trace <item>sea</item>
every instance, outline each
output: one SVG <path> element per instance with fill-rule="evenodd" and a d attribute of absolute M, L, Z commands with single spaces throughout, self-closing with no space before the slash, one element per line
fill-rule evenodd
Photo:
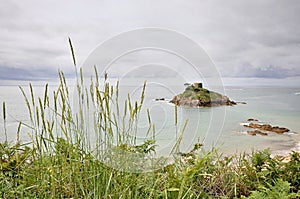
<path fill-rule="evenodd" d="M 246 152 L 249 153 L 254 150 L 270 149 L 273 154 L 289 154 L 292 150 L 300 152 L 300 87 L 256 86 L 225 86 L 222 92 L 232 100 L 238 102 L 243 102 L 233 106 L 192 108 L 186 107 L 176 107 L 169 102 L 175 94 L 183 92 L 185 88 L 184 84 L 173 86 L 168 86 L 152 82 L 148 82 L 146 88 L 144 106 L 140 113 L 137 128 L 137 141 L 141 143 L 146 140 L 155 137 L 156 143 L 156 153 L 162 155 L 167 155 L 171 153 L 174 147 L 178 145 L 181 152 L 187 152 L 191 150 L 196 143 L 201 143 L 205 149 L 217 148 L 222 154 L 230 154 Z M 29 116 L 25 101 L 18 85 L 22 86 L 24 90 L 28 93 L 29 89 L 27 82 L 16 82 L 7 84 L 4 83 L 0 84 L 0 94 L 1 110 L 4 101 L 6 108 L 6 121 L 4 122 L 2 110 L 0 114 L 0 140 L 2 143 L 6 139 L 11 142 L 16 142 L 18 125 L 20 121 L 29 122 Z M 249 118 L 257 119 L 259 123 L 289 128 L 290 132 L 279 134 L 269 132 L 267 136 L 251 136 L 247 134 L 248 129 L 243 126 L 248 123 Z M 129 94 L 133 100 L 140 100 L 141 91 L 143 86 L 128 85 L 124 86 L 120 85 L 120 100 L 124 101 Z M 30 143 L 30 129 L 22 126 L 19 138 L 24 143 Z M 44 82 L 33 82 L 34 91 L 36 96 L 43 96 Z M 57 87 L 57 81 L 50 83 L 50 91 Z M 70 83 L 70 90 L 74 90 L 74 84 Z M 150 124 L 148 119 L 147 109 L 150 114 Z"/>

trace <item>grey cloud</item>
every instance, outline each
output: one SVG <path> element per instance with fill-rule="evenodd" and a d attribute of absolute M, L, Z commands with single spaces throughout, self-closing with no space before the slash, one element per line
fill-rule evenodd
<path fill-rule="evenodd" d="M 273 66 L 261 67 L 254 67 L 251 65 L 244 65 L 246 66 L 241 66 L 237 69 L 239 74 L 238 76 L 233 74 L 231 77 L 249 77 L 268 78 L 277 78 L 281 79 L 282 78 L 295 77 L 299 76 L 300 78 L 300 68 L 298 69 L 290 69 L 277 66 Z"/>
<path fill-rule="evenodd" d="M 57 77 L 57 73 L 51 70 L 41 69 L 35 69 L 34 71 L 29 69 L 16 68 L 10 67 L 6 67 L 0 66 L 0 79 L 5 80 L 37 80 L 50 79 L 56 77 Z"/>
<path fill-rule="evenodd" d="M 299 24 L 300 14 L 300 1 L 296 0 L 285 1 L 275 0 L 255 1 L 247 0 L 243 1 L 235 0 L 221 1 L 213 0 L 196 1 L 198 0 L 184 1 L 179 0 L 171 1 L 134 1 L 130 0 L 120 1 L 35 1 L 31 0 L 25 1 L 2 1 L 0 8 L 0 66 L 6 66 L 0 79 L 11 75 L 9 68 L 15 68 L 38 73 L 49 70 L 55 72 L 60 68 L 71 73 L 73 69 L 68 43 L 68 36 L 72 37 L 78 63 L 82 63 L 91 50 L 106 39 L 121 32 L 141 27 L 147 27 L 151 26 L 171 29 L 185 34 L 205 48 L 223 76 L 245 77 L 246 70 L 248 74 L 246 77 L 279 78 L 295 76 L 299 75 L 300 59 L 300 28 Z"/>

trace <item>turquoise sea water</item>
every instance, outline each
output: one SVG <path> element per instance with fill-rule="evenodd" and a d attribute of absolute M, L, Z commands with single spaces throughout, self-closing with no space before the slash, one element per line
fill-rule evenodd
<path fill-rule="evenodd" d="M 186 151 L 190 150 L 195 142 L 203 142 L 206 148 L 216 147 L 225 153 L 230 153 L 246 151 L 249 152 L 253 149 L 259 149 L 270 148 L 273 153 L 287 153 L 290 149 L 299 150 L 300 132 L 300 107 L 299 103 L 300 97 L 299 93 L 300 88 L 257 87 L 226 87 L 225 94 L 235 101 L 248 103 L 234 106 L 203 108 L 190 108 L 182 107 L 178 108 L 179 128 L 180 130 L 187 119 L 187 126 L 184 132 L 181 146 L 181 150 Z M 171 146 L 179 135 L 174 135 L 174 107 L 167 102 L 154 101 L 148 98 L 150 105 L 150 109 L 158 130 L 158 137 L 161 143 L 163 154 L 170 149 L 166 146 Z M 247 134 L 247 130 L 243 125 L 250 118 L 258 119 L 262 123 L 289 128 L 291 131 L 282 135 L 271 133 L 267 136 L 251 136 Z M 153 88 L 154 93 L 161 93 L 158 88 Z M 168 98 L 169 96 L 159 96 Z M 172 88 L 173 91 L 178 89 Z"/>
<path fill-rule="evenodd" d="M 147 139 L 146 132 L 148 128 L 148 118 L 145 110 L 148 108 L 150 111 L 152 123 L 155 124 L 155 136 L 157 140 L 157 154 L 168 154 L 182 133 L 182 140 L 180 147 L 181 151 L 186 152 L 192 148 L 194 143 L 202 142 L 206 148 L 217 147 L 222 153 L 231 153 L 259 149 L 270 148 L 273 153 L 286 153 L 290 150 L 300 150 L 300 88 L 266 87 L 225 87 L 225 94 L 233 100 L 248 103 L 234 106 L 203 108 L 189 108 L 179 107 L 177 111 L 177 127 L 175 124 L 175 107 L 168 102 L 174 94 L 182 92 L 185 86 L 179 86 L 167 88 L 163 86 L 150 83 L 146 89 L 145 107 L 141 113 L 138 126 L 138 140 L 142 141 Z M 18 120 L 27 121 L 28 113 L 21 92 L 17 86 L 0 86 L 0 102 L 6 101 L 8 115 L 7 124 L 8 140 L 15 140 Z M 268 136 L 250 136 L 245 132 L 248 130 L 241 125 L 247 122 L 248 118 L 253 118 L 257 119 L 262 123 L 266 123 L 288 128 L 292 131 L 281 135 L 270 132 Z M 138 99 L 140 93 L 141 87 L 128 86 L 126 87 L 120 87 L 122 94 L 130 93 L 133 99 Z M 29 130 L 24 128 L 21 134 L 21 139 L 25 142 L 30 140 L 27 134 Z M 42 95 L 43 87 L 35 87 L 35 94 Z M 5 138 L 2 130 L 0 136 L 2 142 Z M 156 101 L 155 98 L 165 98 L 165 101 Z M 181 132 L 185 123 L 187 124 L 185 130 Z M 3 122 L 0 122 L 0 128 L 3 129 Z"/>

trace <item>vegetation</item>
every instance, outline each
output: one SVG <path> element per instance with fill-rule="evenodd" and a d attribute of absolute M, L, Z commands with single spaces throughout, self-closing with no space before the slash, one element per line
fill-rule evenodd
<path fill-rule="evenodd" d="M 198 99 L 202 101 L 206 101 L 206 102 L 215 100 L 222 99 L 222 95 L 212 91 L 210 91 L 204 88 L 194 88 L 194 86 L 193 85 L 189 85 L 182 94 L 180 94 L 181 97 L 193 99 Z"/>
<path fill-rule="evenodd" d="M 17 145 L 1 144 L 1 155 L 0 192 L 2 198 L 119 198 L 242 198 L 299 198 L 299 170 L 300 166 L 299 153 L 295 152 L 291 153 L 291 161 L 284 163 L 278 158 L 271 158 L 268 150 L 255 152 L 251 155 L 244 155 L 225 157 L 220 156 L 216 151 L 184 154 L 172 164 L 155 171 L 144 173 L 133 173 L 120 171 L 107 166 L 102 163 L 90 153 L 85 152 L 77 145 L 71 144 L 63 139 L 58 139 L 55 143 L 55 152 L 41 156 L 36 148 Z"/>
<path fill-rule="evenodd" d="M 193 85 L 189 85 L 182 94 L 179 95 L 182 97 L 187 98 L 200 100 L 204 102 L 215 101 L 222 100 L 223 98 L 224 97 L 220 94 L 216 92 L 208 90 L 209 89 L 201 88 L 194 88 L 194 86 Z"/>
<path fill-rule="evenodd" d="M 107 75 L 105 74 L 104 83 L 100 84 L 96 69 L 89 88 L 84 87 L 83 82 L 82 71 L 77 83 L 77 110 L 72 109 L 69 91 L 63 72 L 59 72 L 60 84 L 52 97 L 48 92 L 48 88 L 46 84 L 44 96 L 36 98 L 31 84 L 29 95 L 22 89 L 28 109 L 30 124 L 20 123 L 18 130 L 25 125 L 31 129 L 32 143 L 22 145 L 19 140 L 15 143 L 4 142 L 0 144 L 0 198 L 236 198 L 299 198 L 300 180 L 300 154 L 296 152 L 291 152 L 291 161 L 284 163 L 280 157 L 272 158 L 268 150 L 254 152 L 250 155 L 245 154 L 229 156 L 222 156 L 215 150 L 205 152 L 198 143 L 190 153 L 179 153 L 174 158 L 174 162 L 151 171 L 145 172 L 128 170 L 128 167 L 118 168 L 107 163 L 106 159 L 118 160 L 118 153 L 105 153 L 111 149 L 121 149 L 122 151 L 140 154 L 143 156 L 141 165 L 145 164 L 149 154 L 155 152 L 155 132 L 149 115 L 149 134 L 153 133 L 152 139 L 146 139 L 143 144 L 138 144 L 135 139 L 139 113 L 142 108 L 144 97 L 144 90 L 139 102 L 131 102 L 130 97 L 125 100 L 123 108 L 119 108 L 118 91 L 118 85 L 112 88 L 106 80 Z M 5 104 L 3 103 L 4 124 L 6 121 L 6 115 Z M 87 122 L 87 117 L 92 117 L 93 125 Z M 95 143 L 91 143 L 89 137 L 92 133 Z M 122 163 L 131 166 L 130 159 Z M 73 55 L 74 66 L 77 65 Z M 7 136 L 6 128 L 3 135 Z"/>

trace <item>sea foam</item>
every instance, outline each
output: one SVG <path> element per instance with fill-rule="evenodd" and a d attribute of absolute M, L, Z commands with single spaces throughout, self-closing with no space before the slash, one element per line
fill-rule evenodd
<path fill-rule="evenodd" d="M 300 152 L 300 140 L 296 145 L 296 147 L 295 147 L 298 152 Z"/>
<path fill-rule="evenodd" d="M 243 122 L 239 124 L 242 126 L 251 124 L 248 122 Z"/>

